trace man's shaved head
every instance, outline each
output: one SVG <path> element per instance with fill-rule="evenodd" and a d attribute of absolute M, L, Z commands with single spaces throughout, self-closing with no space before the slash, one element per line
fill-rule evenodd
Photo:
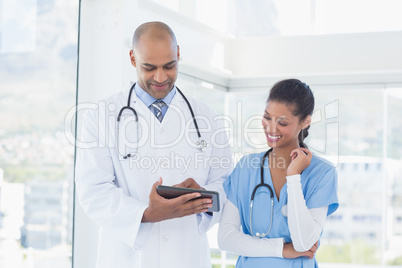
<path fill-rule="evenodd" d="M 177 46 L 177 43 L 175 35 L 171 28 L 169 26 L 162 22 L 156 21 L 152 22 L 148 22 L 141 25 L 137 28 L 133 36 L 132 43 L 132 48 L 134 51 L 140 39 L 144 34 L 148 34 L 148 37 L 156 41 L 159 40 L 164 40 L 168 37 L 170 37 L 174 43 L 174 46 Z"/>
<path fill-rule="evenodd" d="M 178 62 L 180 58 L 180 49 L 178 45 L 174 34 L 171 28 L 163 22 L 148 22 L 139 26 L 136 30 L 133 36 L 132 48 L 130 51 L 130 60 L 132 65 L 136 68 L 138 85 L 151 96 L 157 99 L 164 99 L 173 88 L 178 75 Z"/>

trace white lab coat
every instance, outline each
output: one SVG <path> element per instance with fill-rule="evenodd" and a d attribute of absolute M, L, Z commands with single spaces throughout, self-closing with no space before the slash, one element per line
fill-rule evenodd
<path fill-rule="evenodd" d="M 222 184 L 232 169 L 232 157 L 223 123 L 207 106 L 193 99 L 188 98 L 196 115 L 202 138 L 209 143 L 205 152 L 201 152 L 193 146 L 198 139 L 188 106 L 180 94 L 176 93 L 161 124 L 142 101 L 138 99 L 134 91 L 131 98 L 131 106 L 137 111 L 139 118 L 139 147 L 134 158 L 123 160 L 116 148 L 116 119 L 120 108 L 126 105 L 131 83 L 125 90 L 99 103 L 97 109 L 86 112 L 82 121 L 82 129 L 78 147 L 91 147 L 89 148 L 77 148 L 76 188 L 79 200 L 88 216 L 100 226 L 97 264 L 97 268 L 154 267 L 211 267 L 210 256 L 206 231 L 220 220 L 220 213 L 213 213 L 212 217 L 204 213 L 155 223 L 141 223 L 142 215 L 149 202 L 149 193 L 154 182 L 162 176 L 164 185 L 174 185 L 188 178 L 193 178 L 203 187 L 220 193 L 220 205 L 221 209 L 226 199 Z M 162 144 L 165 148 L 154 148 Z"/>

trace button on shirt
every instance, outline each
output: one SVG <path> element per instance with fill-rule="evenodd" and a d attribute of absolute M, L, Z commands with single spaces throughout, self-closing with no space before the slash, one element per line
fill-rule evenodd
<path fill-rule="evenodd" d="M 134 89 L 136 94 L 141 101 L 150 109 L 152 103 L 154 103 L 157 99 L 153 97 L 141 88 L 138 82 L 137 82 Z M 159 100 L 165 102 L 166 106 L 162 107 L 162 111 L 163 117 L 164 117 L 167 111 L 168 107 L 171 103 L 172 100 L 176 93 L 176 87 L 174 86 L 173 88 L 168 94 L 165 98 Z"/>

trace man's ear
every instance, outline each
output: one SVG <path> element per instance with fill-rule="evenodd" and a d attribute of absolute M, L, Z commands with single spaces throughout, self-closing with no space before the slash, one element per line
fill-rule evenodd
<path fill-rule="evenodd" d="M 130 50 L 130 54 L 129 52 L 130 56 L 131 65 L 132 64 L 135 68 L 136 66 L 136 61 L 135 56 L 133 50 Z"/>
<path fill-rule="evenodd" d="M 178 62 L 180 59 L 180 48 L 178 44 L 177 46 L 177 56 Z"/>

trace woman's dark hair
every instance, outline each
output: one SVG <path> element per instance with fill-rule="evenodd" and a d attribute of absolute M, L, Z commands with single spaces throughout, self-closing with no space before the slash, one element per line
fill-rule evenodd
<path fill-rule="evenodd" d="M 267 102 L 271 101 L 275 101 L 286 105 L 293 106 L 292 113 L 294 116 L 298 116 L 300 120 L 304 120 L 308 115 L 312 116 L 314 109 L 314 105 L 315 103 L 313 94 L 309 86 L 299 80 L 295 79 L 287 79 L 278 82 L 273 86 L 269 94 Z M 310 126 L 306 128 L 301 130 L 298 138 L 300 147 L 307 148 L 306 143 L 305 145 L 304 140 L 308 135 L 308 130 Z"/>

